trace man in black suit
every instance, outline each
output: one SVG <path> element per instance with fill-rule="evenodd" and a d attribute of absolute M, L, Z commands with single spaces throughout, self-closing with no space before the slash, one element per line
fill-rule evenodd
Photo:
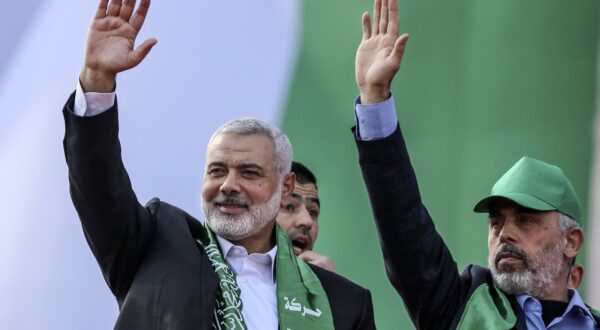
<path fill-rule="evenodd" d="M 500 178 L 494 186 L 491 194 L 478 203 L 473 210 L 489 214 L 488 248 L 489 252 L 488 268 L 470 265 L 460 275 L 453 257 L 437 231 L 421 199 L 416 179 L 397 120 L 390 88 L 392 79 L 399 68 L 408 38 L 407 34 L 399 35 L 398 0 L 375 0 L 373 26 L 368 12 L 363 15 L 363 39 L 356 54 L 356 78 L 360 93 L 355 110 L 357 125 L 354 130 L 362 172 L 369 195 L 379 235 L 388 277 L 402 298 L 415 327 L 422 329 L 599 329 L 600 313 L 585 304 L 575 289 L 569 288 L 569 272 L 583 243 L 583 233 L 578 222 L 581 218 L 580 206 L 572 185 L 560 168 L 525 156 Z"/>
<path fill-rule="evenodd" d="M 205 176 L 202 189 L 202 205 L 207 220 L 204 225 L 183 211 L 155 198 L 144 207 L 138 202 L 123 164 L 118 136 L 118 111 L 114 92 L 116 75 L 139 64 L 157 42 L 150 38 L 134 49 L 135 38 L 142 26 L 151 0 L 142 0 L 136 10 L 134 0 L 101 0 L 89 31 L 84 63 L 77 90 L 68 100 L 63 111 L 66 127 L 64 144 L 72 198 L 80 218 L 86 238 L 118 303 L 120 312 L 115 329 L 334 329 L 375 329 L 370 292 L 336 274 L 314 266 L 310 266 L 295 256 L 289 239 L 274 222 L 283 198 L 289 197 L 294 188 L 294 175 L 290 173 L 292 152 L 288 138 L 275 127 L 255 119 L 241 119 L 225 123 L 212 137 L 207 147 Z"/>

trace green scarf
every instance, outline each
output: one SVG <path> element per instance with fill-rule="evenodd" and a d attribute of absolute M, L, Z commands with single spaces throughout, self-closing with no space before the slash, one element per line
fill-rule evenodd
<path fill-rule="evenodd" d="M 295 255 L 289 238 L 276 223 L 276 241 L 277 247 L 276 266 L 277 293 L 279 326 L 282 330 L 319 329 L 334 329 L 330 306 L 326 295 L 320 281 L 309 266 Z M 219 285 L 215 307 L 214 329 L 230 329 L 243 330 L 247 329 L 242 313 L 243 306 L 240 296 L 241 292 L 236 282 L 235 275 L 227 265 L 219 249 L 215 235 L 208 225 L 206 220 L 204 229 L 197 241 L 204 249 L 219 279 Z"/>

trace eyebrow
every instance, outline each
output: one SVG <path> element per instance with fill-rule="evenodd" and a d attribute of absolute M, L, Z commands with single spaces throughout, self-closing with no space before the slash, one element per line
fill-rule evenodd
<path fill-rule="evenodd" d="M 310 197 L 308 198 L 307 199 L 307 200 L 315 203 L 320 207 L 320 200 L 318 198 Z"/>
<path fill-rule="evenodd" d="M 307 197 L 305 200 L 308 202 L 316 203 L 320 208 L 320 201 L 318 198 L 312 197 Z M 301 201 L 304 199 L 301 195 L 296 193 L 292 193 L 291 197 L 299 201 Z"/>
<path fill-rule="evenodd" d="M 242 169 L 256 169 L 262 171 L 265 169 L 257 163 L 253 163 L 249 162 L 251 163 L 243 163 L 236 166 L 235 167 L 235 168 Z M 213 167 L 228 167 L 226 163 L 220 161 L 216 161 L 211 163 L 207 166 L 208 168 Z"/>
<path fill-rule="evenodd" d="M 265 170 L 264 169 L 263 167 L 256 163 L 243 163 L 235 167 L 241 169 L 255 169 L 261 171 Z"/>

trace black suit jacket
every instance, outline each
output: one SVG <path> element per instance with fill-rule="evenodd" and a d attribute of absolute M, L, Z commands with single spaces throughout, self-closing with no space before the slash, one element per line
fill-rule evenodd
<path fill-rule="evenodd" d="M 476 289 L 483 285 L 493 289 L 494 284 L 489 269 L 473 265 L 468 266 L 460 275 L 456 264 L 445 243 L 436 230 L 431 218 L 422 202 L 417 182 L 399 126 L 392 135 L 383 139 L 368 141 L 356 140 L 362 173 L 368 192 L 379 235 L 388 277 L 391 283 L 401 296 L 415 326 L 420 329 L 454 329 L 461 321 L 467 302 Z M 517 320 L 515 329 L 526 329 L 524 313 L 514 296 L 506 295 Z M 494 290 L 489 290 L 492 297 L 498 293 Z"/>
<path fill-rule="evenodd" d="M 205 252 L 194 240 L 203 225 L 182 210 L 154 198 L 144 207 L 138 202 L 121 159 L 121 150 L 118 138 L 118 113 L 116 104 L 112 109 L 93 117 L 79 117 L 72 113 L 74 95 L 70 96 L 63 110 L 66 126 L 64 145 L 69 172 L 70 192 L 81 221 L 86 239 L 99 264 L 106 281 L 117 300 L 121 312 L 114 329 L 191 329 L 211 329 L 218 279 Z M 328 297 L 336 329 L 375 329 L 371 297 L 369 291 L 336 274 L 311 265 L 321 282 Z"/>

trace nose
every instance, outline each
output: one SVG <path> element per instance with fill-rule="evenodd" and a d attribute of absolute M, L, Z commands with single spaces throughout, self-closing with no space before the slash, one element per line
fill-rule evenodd
<path fill-rule="evenodd" d="M 309 231 L 313 224 L 313 220 L 308 210 L 304 207 L 302 207 L 301 210 L 298 215 L 296 222 L 296 226 L 299 227 L 303 226 L 308 228 L 309 229 Z"/>
<path fill-rule="evenodd" d="M 219 188 L 222 193 L 227 194 L 238 194 L 240 191 L 240 184 L 239 180 L 237 176 L 234 172 L 229 172 L 224 179 Z"/>
<path fill-rule="evenodd" d="M 510 242 L 512 243 L 516 242 L 517 238 L 516 225 L 515 227 L 514 220 L 512 219 L 507 219 L 503 225 L 500 231 L 499 235 L 499 239 L 501 243 L 506 243 Z"/>

